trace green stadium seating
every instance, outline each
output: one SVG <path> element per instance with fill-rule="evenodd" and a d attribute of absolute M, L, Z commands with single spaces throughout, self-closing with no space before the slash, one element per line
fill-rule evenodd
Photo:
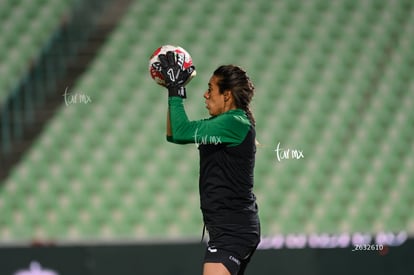
<path fill-rule="evenodd" d="M 0 207 L 5 214 L 0 216 L 0 240 L 45 238 L 68 240 L 109 239 L 197 238 L 201 235 L 202 223 L 198 194 L 198 152 L 194 145 L 179 146 L 168 144 L 165 139 L 166 94 L 148 77 L 148 58 L 154 49 L 163 44 L 178 44 L 186 48 L 193 56 L 199 74 L 188 86 L 187 110 L 190 118 L 195 119 L 206 117 L 202 102 L 202 95 L 212 71 L 221 63 L 236 63 L 246 68 L 254 81 L 257 91 L 253 105 L 257 123 L 257 138 L 260 143 L 257 150 L 255 191 L 258 198 L 263 234 L 324 233 L 404 231 L 414 234 L 413 200 L 414 164 L 413 136 L 414 132 L 414 82 L 411 76 L 414 68 L 413 40 L 414 6 L 410 1 L 265 1 L 204 1 L 185 2 L 187 9 L 176 8 L 185 0 L 174 0 L 161 5 L 153 1 L 135 1 L 87 71 L 69 92 L 87 94 L 93 102 L 66 106 L 62 98 L 62 107 L 11 174 L 0 187 Z M 41 8 L 30 1 L 22 6 L 16 21 L 8 21 L 7 12 L 0 9 L 0 19 L 9 22 L 6 26 L 24 29 L 25 20 L 20 17 L 36 18 L 35 6 L 41 14 L 63 14 L 70 1 Z M 2 72 L 10 76 L 22 69 L 21 63 L 37 51 L 35 47 L 30 49 L 17 49 L 24 57 L 10 55 Z M 284 149 L 303 150 L 304 158 L 278 161 L 275 150 L 279 142 Z M 31 26 L 33 34 L 36 30 L 47 33 L 56 20 L 43 18 Z M 8 33 L 0 43 L 0 47 L 11 47 L 17 38 Z M 35 37 L 25 36 L 25 40 L 34 41 Z M 3 7 L 13 10 L 17 7 Z"/>
<path fill-rule="evenodd" d="M 0 57 L 1 63 L 0 68 L 1 72 L 0 83 L 0 104 L 4 103 L 7 98 L 24 76 L 34 60 L 38 57 L 50 38 L 59 26 L 61 18 L 70 11 L 70 7 L 78 0 L 71 0 L 51 1 L 3 1 L 0 5 L 0 22 L 2 37 L 0 44 Z"/>

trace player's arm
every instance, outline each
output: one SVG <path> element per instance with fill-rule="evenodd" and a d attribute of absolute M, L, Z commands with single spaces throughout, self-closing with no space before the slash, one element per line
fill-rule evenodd
<path fill-rule="evenodd" d="M 170 51 L 165 54 L 159 54 L 160 66 L 160 71 L 164 78 L 168 92 L 168 96 L 171 97 L 186 98 L 186 91 L 185 86 L 190 80 L 192 75 L 195 74 L 195 69 L 194 65 L 184 70 L 182 62 L 178 62 L 178 60 L 183 60 L 183 58 L 178 58 L 176 53 Z M 170 117 L 170 112 L 169 108 L 167 112 L 166 127 L 166 132 L 167 140 L 171 142 L 173 133 L 172 132 Z"/>
<path fill-rule="evenodd" d="M 191 143 L 202 144 L 223 144 L 221 143 L 237 145 L 241 143 L 244 139 L 250 127 L 250 123 L 246 116 L 240 115 L 236 113 L 225 113 L 218 116 L 207 119 L 191 121 L 188 118 L 184 108 L 184 104 L 182 99 L 178 97 L 169 97 L 168 103 L 169 105 L 169 118 L 171 135 L 167 136 L 167 140 L 174 143 L 183 144 Z"/>
<path fill-rule="evenodd" d="M 168 98 L 167 126 L 167 141 L 179 144 L 191 143 L 192 139 L 193 131 L 194 127 L 196 127 L 197 122 L 191 122 L 188 118 L 183 105 L 183 99 L 179 97 L 172 96 Z M 173 118 L 173 122 L 172 120 L 171 116 Z"/>

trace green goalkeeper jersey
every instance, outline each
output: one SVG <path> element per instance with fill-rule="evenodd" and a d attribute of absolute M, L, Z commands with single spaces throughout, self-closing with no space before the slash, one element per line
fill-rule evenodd
<path fill-rule="evenodd" d="M 231 110 L 219 115 L 206 119 L 191 121 L 188 118 L 184 108 L 183 101 L 180 97 L 169 97 L 169 107 L 172 136 L 167 136 L 167 141 L 179 144 L 194 143 L 198 145 L 200 160 L 199 187 L 201 207 L 205 224 L 209 225 L 226 224 L 253 224 L 258 222 L 256 198 L 253 192 L 255 156 L 256 151 L 254 127 L 243 110 L 239 109 Z"/>

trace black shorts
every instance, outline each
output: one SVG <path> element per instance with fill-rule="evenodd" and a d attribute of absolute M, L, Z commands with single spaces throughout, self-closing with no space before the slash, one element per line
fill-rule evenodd
<path fill-rule="evenodd" d="M 209 242 L 205 254 L 204 263 L 222 263 L 229 271 L 233 275 L 243 275 L 246 268 L 260 241 L 260 224 L 249 225 L 229 224 L 223 224 L 225 225 L 213 226 L 206 225 L 206 228 L 209 234 Z"/>

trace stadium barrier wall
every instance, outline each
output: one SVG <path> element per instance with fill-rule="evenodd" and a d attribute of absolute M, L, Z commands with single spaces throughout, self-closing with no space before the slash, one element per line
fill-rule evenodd
<path fill-rule="evenodd" d="M 9 275 L 31 274 L 43 274 L 33 272 L 56 272 L 46 274 L 73 275 L 130 275 L 134 274 L 155 275 L 202 274 L 202 259 L 204 254 L 205 244 L 196 242 L 188 243 L 118 244 L 63 245 L 35 246 L 0 246 L 0 274 Z M 399 275 L 414 274 L 414 239 L 408 239 L 400 244 L 384 245 L 379 250 L 379 244 L 370 243 L 370 249 L 350 245 L 346 247 L 324 248 L 311 248 L 309 241 L 303 248 L 299 241 L 294 242 L 296 248 L 288 248 L 289 243 L 285 242 L 283 246 L 262 246 L 256 253 L 246 273 L 248 275 L 301 274 L 314 275 L 347 274 L 359 275 L 374 274 L 378 275 L 387 274 Z"/>

